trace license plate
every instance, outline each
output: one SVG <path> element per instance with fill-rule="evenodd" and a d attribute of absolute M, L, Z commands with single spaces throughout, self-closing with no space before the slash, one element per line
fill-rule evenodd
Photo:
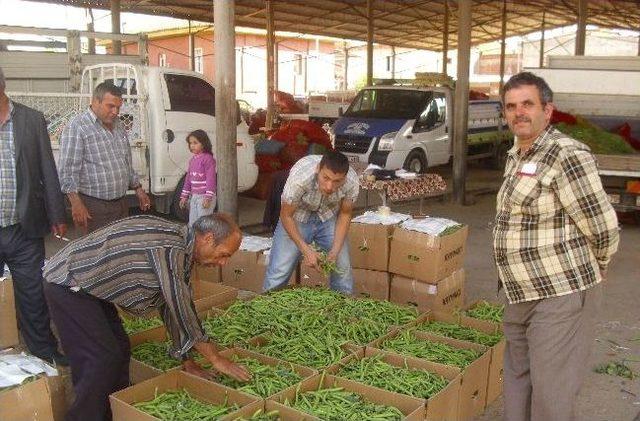
<path fill-rule="evenodd" d="M 348 156 L 348 161 L 352 163 L 358 163 L 359 161 L 359 157 L 357 156 Z"/>
<path fill-rule="evenodd" d="M 610 203 L 613 204 L 619 204 L 620 202 L 620 195 L 618 194 L 609 194 L 607 195 Z"/>

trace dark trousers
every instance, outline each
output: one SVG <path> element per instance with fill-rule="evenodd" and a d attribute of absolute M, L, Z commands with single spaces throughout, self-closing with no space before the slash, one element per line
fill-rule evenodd
<path fill-rule="evenodd" d="M 46 283 L 44 287 L 52 318 L 57 327 L 62 347 L 69 361 L 75 393 L 75 399 L 67 414 L 66 421 L 103 421 L 111 418 L 108 398 L 110 394 L 129 385 L 130 344 L 114 304 L 94 297 L 83 292 L 73 292 L 67 287 Z"/>
<path fill-rule="evenodd" d="M 56 340 L 51 331 L 49 314 L 43 292 L 42 268 L 44 263 L 45 251 L 43 238 L 27 238 L 19 223 L 0 229 L 0 273 L 4 268 L 5 262 L 9 269 L 13 278 L 18 326 L 26 345 L 31 353 L 41 358 L 49 359 L 57 349 Z"/>
<path fill-rule="evenodd" d="M 81 198 L 91 217 L 88 221 L 88 232 L 90 233 L 111 223 L 129 216 L 128 203 L 126 197 L 113 200 L 104 200 L 82 194 L 81 193 Z"/>

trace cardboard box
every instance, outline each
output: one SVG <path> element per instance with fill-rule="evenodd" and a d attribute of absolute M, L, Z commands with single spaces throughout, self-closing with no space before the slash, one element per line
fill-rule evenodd
<path fill-rule="evenodd" d="M 221 266 L 207 266 L 196 263 L 193 266 L 191 273 L 191 280 L 198 280 L 206 282 L 218 283 L 221 282 Z"/>
<path fill-rule="evenodd" d="M 51 392 L 46 377 L 42 376 L 37 379 L 4 391 L 0 391 L 0 420 L 7 421 L 52 421 L 54 417 L 51 400 Z"/>
<path fill-rule="evenodd" d="M 61 369 L 59 367 L 58 370 L 59 376 L 49 376 L 45 377 L 50 394 L 54 421 L 64 421 L 65 419 L 68 407 L 67 403 L 66 394 L 65 383 L 70 382 L 69 375 L 70 377 L 70 370 L 63 374 Z"/>
<path fill-rule="evenodd" d="M 432 236 L 424 233 L 397 228 L 394 230 L 391 242 L 391 252 L 389 266 L 389 272 L 411 279 L 434 284 L 447 277 L 463 266 L 466 239 L 469 230 L 466 225 L 460 229 L 443 237 Z"/>
<path fill-rule="evenodd" d="M 193 280 L 191 285 L 193 293 L 193 298 L 196 311 L 200 312 L 211 308 L 222 303 L 236 299 L 239 291 L 233 287 L 219 283 L 215 283 L 203 281 Z"/>
<path fill-rule="evenodd" d="M 239 289 L 252 291 L 258 293 L 262 293 L 265 276 L 269 260 L 268 257 L 263 251 L 255 252 L 240 250 L 233 254 L 230 258 L 226 265 L 222 267 L 222 283 Z M 293 285 L 297 283 L 297 268 L 295 269 L 289 281 L 289 285 Z"/>
<path fill-rule="evenodd" d="M 465 273 L 464 269 L 459 269 L 447 277 L 436 284 L 429 284 L 414 279 L 410 279 L 395 275 L 392 276 L 390 287 L 390 301 L 399 304 L 416 306 L 420 312 L 431 311 L 439 311 L 452 312 L 457 309 L 462 308 L 464 301 L 464 287 Z"/>
<path fill-rule="evenodd" d="M 381 272 L 372 270 L 360 269 L 353 269 L 354 283 L 354 288 L 353 295 L 357 297 L 366 297 L 378 300 L 388 300 L 390 291 L 390 274 L 387 272 Z"/>
<path fill-rule="evenodd" d="M 170 390 L 184 389 L 192 396 L 202 401 L 214 404 L 220 404 L 227 401 L 229 405 L 236 404 L 242 407 L 261 401 L 252 396 L 218 384 L 213 383 L 181 371 L 173 371 L 127 388 L 110 395 L 110 399 L 113 421 L 144 421 L 157 419 L 135 408 L 132 404 L 138 402 L 152 400 L 157 395 Z M 231 413 L 220 420 L 232 420 L 237 417 Z"/>
<path fill-rule="evenodd" d="M 390 241 L 395 225 L 367 224 L 351 222 L 348 235 L 349 243 L 349 248 L 352 268 L 366 269 L 380 271 L 384 272 L 388 271 L 390 251 Z"/>
<path fill-rule="evenodd" d="M 305 380 L 298 385 L 284 390 L 270 399 L 279 403 L 283 403 L 287 400 L 294 403 L 297 394 L 312 390 L 337 387 L 341 387 L 348 391 L 353 392 L 361 396 L 367 401 L 382 405 L 393 406 L 399 409 L 404 415 L 403 420 L 413 421 L 414 420 L 424 420 L 425 412 L 424 401 L 404 395 L 375 388 L 331 375 L 317 375 Z M 309 419 L 315 420 L 319 420 L 319 418 L 313 416 Z"/>
<path fill-rule="evenodd" d="M 251 358 L 270 366 L 283 366 L 289 368 L 300 376 L 302 380 L 313 376 L 318 373 L 316 370 L 296 364 L 290 363 L 283 360 L 268 356 L 244 349 L 235 347 L 224 350 L 220 354 L 227 358 L 231 358 L 235 356 L 239 358 Z M 257 398 L 261 398 L 259 395 Z"/>
<path fill-rule="evenodd" d="M 462 380 L 459 398 L 459 418 L 462 420 L 469 420 L 484 412 L 486 401 L 486 397 L 489 367 L 491 359 L 491 350 L 485 346 L 435 335 L 425 332 L 415 331 L 415 335 L 418 340 L 430 341 L 442 343 L 457 348 L 478 350 L 481 354 L 480 357 L 470 364 L 462 369 Z M 373 348 L 383 349 L 382 345 L 386 340 L 394 337 L 399 334 L 402 330 L 395 330 L 368 345 Z"/>
<path fill-rule="evenodd" d="M 426 408 L 426 420 L 449 420 L 453 421 L 458 419 L 458 401 L 462 377 L 460 369 L 430 362 L 425 360 L 404 356 L 395 353 L 384 351 L 370 347 L 366 347 L 353 354 L 344 358 L 341 362 L 326 369 L 327 373 L 340 377 L 340 371 L 343 366 L 354 360 L 381 355 L 384 362 L 396 367 L 420 370 L 440 375 L 446 378 L 450 382 L 441 391 L 427 399 L 421 397 L 411 396 L 413 397 L 422 400 Z M 377 388 L 374 385 L 369 387 Z"/>
<path fill-rule="evenodd" d="M 300 262 L 299 267 L 299 285 L 307 287 L 322 287 L 329 288 L 329 279 L 324 277 L 324 275 L 319 271 L 313 268 L 307 266 L 302 262 Z"/>
<path fill-rule="evenodd" d="M 0 277 L 0 349 L 18 345 L 20 341 L 17 323 L 15 304 L 15 300 L 12 277 Z"/>
<path fill-rule="evenodd" d="M 165 372 L 135 359 L 136 358 L 131 357 L 129 366 L 130 374 L 130 380 L 133 385 L 158 376 L 164 374 Z M 129 337 L 131 348 L 146 342 L 164 342 L 168 339 L 166 330 L 164 326 L 163 326 L 137 333 Z M 181 371 L 181 365 L 178 366 L 167 371 Z"/>
<path fill-rule="evenodd" d="M 317 418 L 294 409 L 277 402 L 271 400 L 267 400 L 248 405 L 229 415 L 230 419 L 235 420 L 235 418 L 241 417 L 248 419 L 256 413 L 256 411 L 261 410 L 265 413 L 268 413 L 272 411 L 277 411 L 279 421 L 309 421 L 316 420 Z"/>

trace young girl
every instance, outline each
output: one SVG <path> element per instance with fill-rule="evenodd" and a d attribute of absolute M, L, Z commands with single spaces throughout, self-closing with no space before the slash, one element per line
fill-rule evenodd
<path fill-rule="evenodd" d="M 195 130 L 188 135 L 186 139 L 193 157 L 189 160 L 189 165 L 182 192 L 180 202 L 180 207 L 184 209 L 187 205 L 190 195 L 191 197 L 189 204 L 190 209 L 189 216 L 189 226 L 191 227 L 198 218 L 204 215 L 212 214 L 215 208 L 216 194 L 216 162 L 213 156 L 211 141 L 204 130 Z"/>

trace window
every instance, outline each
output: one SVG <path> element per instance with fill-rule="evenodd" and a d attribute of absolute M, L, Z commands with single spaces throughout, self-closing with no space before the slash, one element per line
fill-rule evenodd
<path fill-rule="evenodd" d="M 297 75 L 302 75 L 303 73 L 303 65 L 302 54 L 294 54 L 294 73 Z"/>
<path fill-rule="evenodd" d="M 158 66 L 161 67 L 167 67 L 167 58 L 165 53 L 159 53 L 158 56 Z"/>
<path fill-rule="evenodd" d="M 204 64 L 203 49 L 201 48 L 195 48 L 194 51 L 194 70 L 199 73 L 203 74 L 204 72 Z"/>
<path fill-rule="evenodd" d="M 416 121 L 414 131 L 429 131 L 445 123 L 446 119 L 446 100 L 444 94 L 436 92 Z"/>
<path fill-rule="evenodd" d="M 170 103 L 170 111 L 193 112 L 215 116 L 215 89 L 205 81 L 199 78 L 185 75 L 168 74 L 164 76 L 168 91 Z"/>
<path fill-rule="evenodd" d="M 387 89 L 383 88 L 379 89 L 364 89 L 358 94 L 348 109 L 344 114 L 346 117 L 369 118 L 404 119 L 415 119 L 425 107 L 425 104 L 431 97 L 432 92 L 406 89 Z"/>

